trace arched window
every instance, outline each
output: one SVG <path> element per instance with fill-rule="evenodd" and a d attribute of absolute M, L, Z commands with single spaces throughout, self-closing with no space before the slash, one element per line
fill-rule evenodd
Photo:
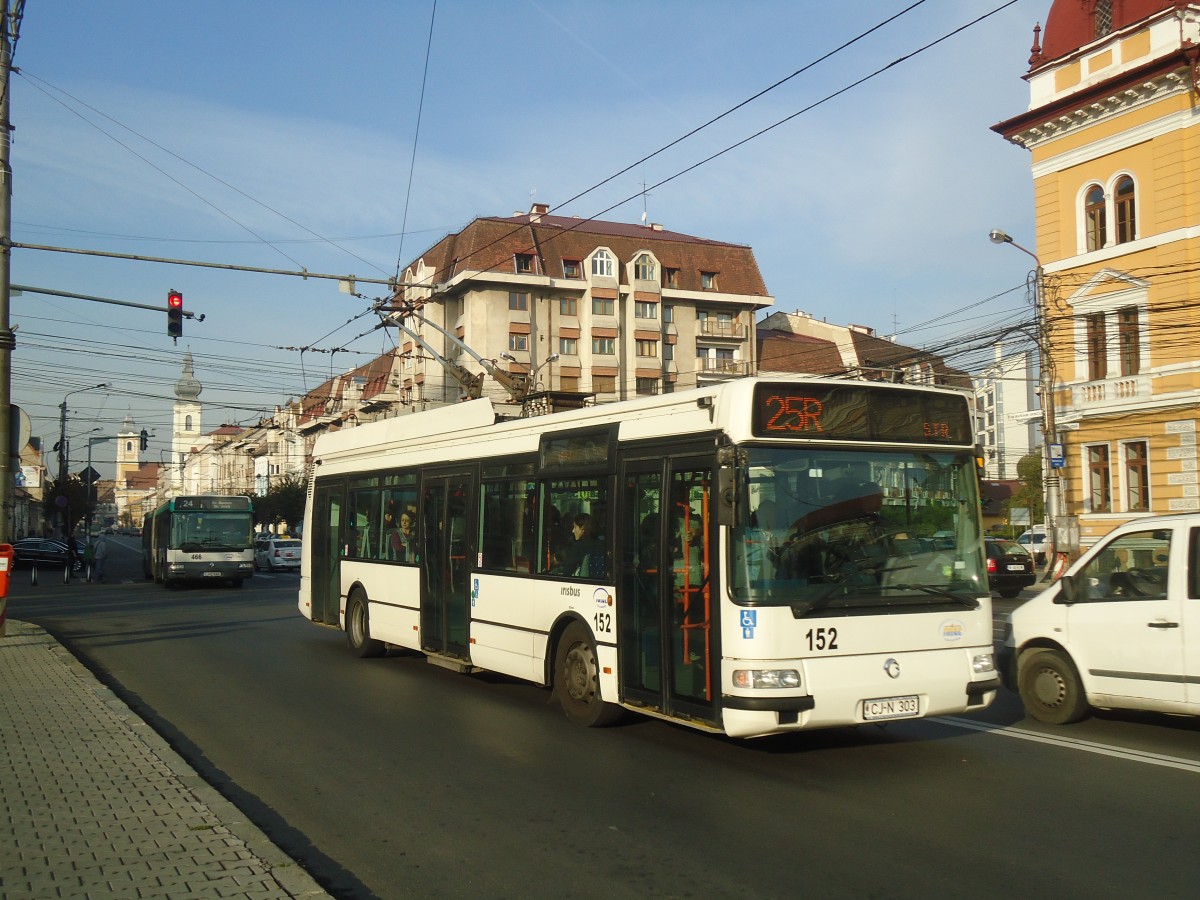
<path fill-rule="evenodd" d="M 125 447 L 126 453 L 131 453 L 133 450 L 133 445 L 132 441 L 127 441 L 126 448 Z"/>
<path fill-rule="evenodd" d="M 1084 213 L 1087 244 L 1087 251 L 1101 250 L 1107 242 L 1105 200 L 1103 188 L 1099 185 L 1093 185 L 1086 191 Z"/>
<path fill-rule="evenodd" d="M 192 430 L 192 418 L 189 414 L 185 418 L 185 431 L 189 431 Z"/>
<path fill-rule="evenodd" d="M 635 261 L 635 278 L 638 280 L 652 281 L 657 280 L 657 273 L 656 266 L 652 257 L 647 252 L 639 255 Z"/>
<path fill-rule="evenodd" d="M 614 270 L 613 258 L 607 250 L 601 249 L 592 256 L 592 266 L 591 270 L 593 275 L 612 277 Z"/>
<path fill-rule="evenodd" d="M 1133 241 L 1136 237 L 1135 185 L 1133 179 L 1126 174 L 1118 179 L 1115 189 L 1115 215 L 1117 232 L 1116 237 L 1116 243 L 1122 243 Z"/>

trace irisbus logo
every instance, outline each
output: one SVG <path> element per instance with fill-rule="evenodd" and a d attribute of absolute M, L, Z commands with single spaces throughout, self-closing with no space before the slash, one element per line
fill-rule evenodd
<path fill-rule="evenodd" d="M 965 631 L 964 624 L 958 620 L 949 620 L 942 623 L 941 628 L 943 640 L 950 642 L 958 641 L 964 637 Z"/>

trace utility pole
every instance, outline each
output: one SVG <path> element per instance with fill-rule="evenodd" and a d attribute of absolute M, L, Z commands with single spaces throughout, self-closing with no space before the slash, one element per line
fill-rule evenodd
<path fill-rule="evenodd" d="M 1036 267 L 1030 276 L 1033 284 L 1036 337 L 1039 353 L 1039 390 L 1042 413 L 1042 463 L 1046 535 L 1048 543 L 1045 576 L 1052 576 L 1056 566 L 1059 549 L 1057 522 L 1061 509 L 1061 479 L 1053 462 L 1052 450 L 1058 443 L 1055 415 L 1054 384 L 1054 369 L 1051 348 L 1050 318 L 1046 307 L 1044 268 L 1039 257 L 1033 252 L 1015 242 L 1012 237 L 996 228 L 988 235 L 993 243 L 1007 243 L 1034 259 Z"/>
<path fill-rule="evenodd" d="M 24 0 L 4 0 L 3 14 L 0 23 L 0 182 L 0 302 L 0 542 L 9 543 L 14 503 L 14 480 L 12 463 L 13 435 L 11 424 L 11 365 L 15 339 L 10 324 L 11 229 L 12 172 L 10 162 L 11 132 L 9 117 L 11 85 L 11 62 L 23 12 Z"/>

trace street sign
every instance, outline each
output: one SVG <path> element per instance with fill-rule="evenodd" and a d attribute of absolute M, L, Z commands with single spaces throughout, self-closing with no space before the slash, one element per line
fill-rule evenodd
<path fill-rule="evenodd" d="M 79 476 L 82 482 L 86 485 L 92 485 L 101 478 L 100 473 L 92 467 L 88 466 L 79 473 Z"/>
<path fill-rule="evenodd" d="M 1060 443 L 1052 443 L 1049 445 L 1050 457 L 1050 464 L 1051 468 L 1065 468 L 1064 445 Z"/>

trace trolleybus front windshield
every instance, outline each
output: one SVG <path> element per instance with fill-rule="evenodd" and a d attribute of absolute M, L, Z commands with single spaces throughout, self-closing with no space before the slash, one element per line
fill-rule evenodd
<path fill-rule="evenodd" d="M 740 473 L 737 522 L 730 532 L 730 588 L 735 602 L 792 606 L 798 615 L 902 611 L 905 607 L 973 607 L 989 592 L 980 538 L 978 486 L 973 455 L 965 451 L 920 451 L 887 449 L 843 450 L 831 447 L 750 447 L 746 448 L 748 464 Z"/>
<path fill-rule="evenodd" d="M 221 551 L 225 552 L 245 550 L 253 546 L 253 522 L 249 511 L 177 511 L 172 515 L 170 548 L 192 553 Z"/>

